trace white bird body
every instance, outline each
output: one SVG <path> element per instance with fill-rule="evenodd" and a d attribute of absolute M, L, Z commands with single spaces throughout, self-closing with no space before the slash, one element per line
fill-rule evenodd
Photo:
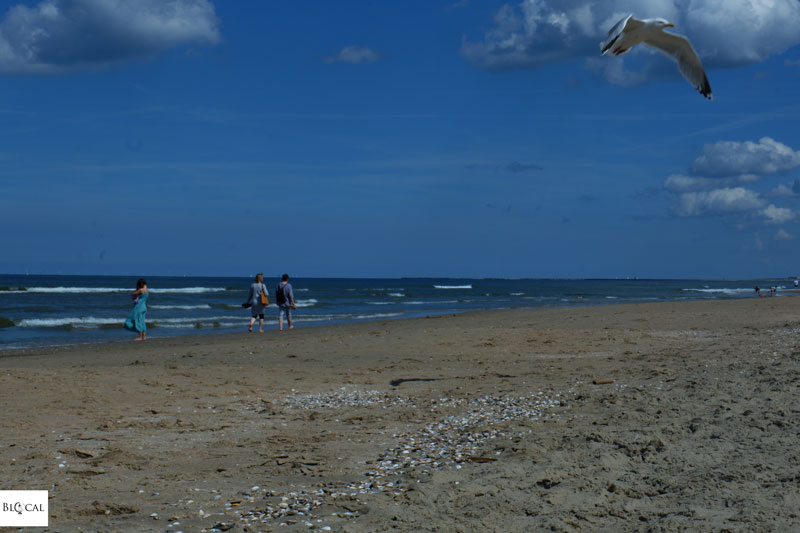
<path fill-rule="evenodd" d="M 602 56 L 608 53 L 616 56 L 626 52 L 639 43 L 643 43 L 656 49 L 668 56 L 676 62 L 681 73 L 698 91 L 711 101 L 712 92 L 700 60 L 691 44 L 686 37 L 666 32 L 662 29 L 675 26 L 663 19 L 648 19 L 640 20 L 628 15 L 617 23 L 608 33 L 607 38 L 604 42 L 600 43 Z"/>

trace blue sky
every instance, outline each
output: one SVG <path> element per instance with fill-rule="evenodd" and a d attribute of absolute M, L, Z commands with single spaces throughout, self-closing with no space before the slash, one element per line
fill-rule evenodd
<path fill-rule="evenodd" d="M 291 272 L 294 276 L 717 277 L 789 276 L 800 272 L 800 0 L 479 1 L 335 2 L 51 0 L 4 3 L 0 26 L 0 273 L 175 275 L 249 275 L 255 272 Z M 598 44 L 612 25 L 625 14 L 668 19 L 692 41 L 705 66 L 715 98 L 711 103 L 695 92 L 668 58 L 640 47 L 621 57 L 600 57 Z"/>

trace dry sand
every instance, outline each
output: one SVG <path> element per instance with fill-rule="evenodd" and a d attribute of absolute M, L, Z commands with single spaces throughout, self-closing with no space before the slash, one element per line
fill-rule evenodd
<path fill-rule="evenodd" d="M 51 531 L 328 531 L 787 531 L 800 529 L 800 470 L 798 463 L 800 299 L 788 297 L 729 301 L 667 303 L 527 311 L 494 311 L 433 318 L 301 329 L 290 332 L 197 337 L 8 352 L 0 357 L 0 397 L 2 401 L 1 489 L 48 489 Z"/>

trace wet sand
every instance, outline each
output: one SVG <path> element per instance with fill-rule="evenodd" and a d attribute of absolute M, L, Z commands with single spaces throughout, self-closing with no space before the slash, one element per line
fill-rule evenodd
<path fill-rule="evenodd" d="M 451 316 L 254 333 L 235 334 L 19 351 L 0 354 L 1 490 L 49 489 L 50 531 L 425 531 L 784 531 L 800 529 L 800 467 L 796 450 L 800 428 L 800 298 L 785 297 L 726 301 L 639 304 L 588 308 L 482 312 Z"/>

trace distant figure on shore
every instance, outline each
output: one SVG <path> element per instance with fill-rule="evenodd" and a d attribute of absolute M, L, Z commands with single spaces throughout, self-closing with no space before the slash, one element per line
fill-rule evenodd
<path fill-rule="evenodd" d="M 775 295 L 777 292 L 777 287 L 775 286 L 771 286 L 769 292 L 770 292 L 770 296 L 775 296 Z"/>
<path fill-rule="evenodd" d="M 794 287 L 796 291 L 797 290 L 799 285 L 800 285 L 800 280 L 799 280 L 796 278 L 793 283 L 794 283 Z"/>
<path fill-rule="evenodd" d="M 761 289 L 759 286 L 755 286 L 755 291 L 756 295 L 762 298 L 766 297 L 765 296 L 765 295 L 761 293 Z"/>
<path fill-rule="evenodd" d="M 130 294 L 134 302 L 134 306 L 127 318 L 124 324 L 124 329 L 138 333 L 138 335 L 135 341 L 142 341 L 146 340 L 146 313 L 147 309 L 146 304 L 149 294 L 145 279 L 137 279 L 136 290 Z"/>
<path fill-rule="evenodd" d="M 255 277 L 254 283 L 250 286 L 247 300 L 243 306 L 251 308 L 251 317 L 248 331 L 252 332 L 256 317 L 259 321 L 259 333 L 263 333 L 264 309 L 269 303 L 267 297 L 266 287 L 263 283 L 263 273 L 258 273 Z"/>
<path fill-rule="evenodd" d="M 285 316 L 289 330 L 294 328 L 292 322 L 292 310 L 296 308 L 292 286 L 289 282 L 289 274 L 282 274 L 282 280 L 277 286 L 275 291 L 276 297 L 276 303 L 279 309 L 279 330 L 283 331 L 283 321 Z"/>

